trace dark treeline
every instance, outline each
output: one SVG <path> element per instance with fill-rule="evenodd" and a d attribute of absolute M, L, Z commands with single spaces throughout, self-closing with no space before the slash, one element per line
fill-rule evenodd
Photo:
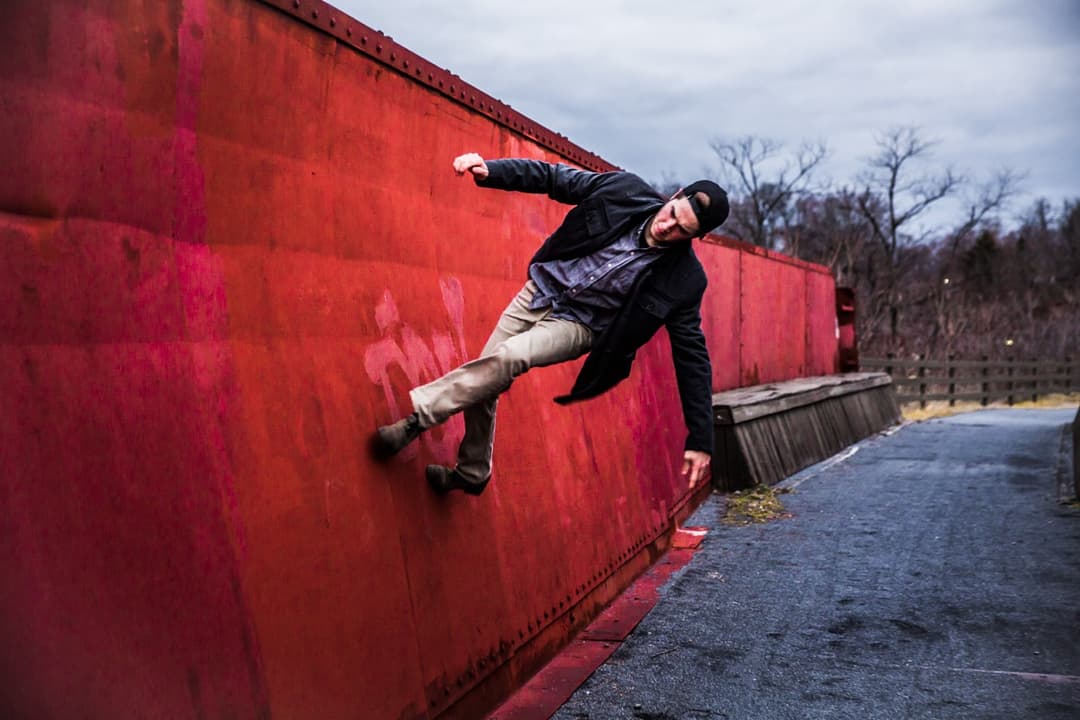
<path fill-rule="evenodd" d="M 971 181 L 950 168 L 933 169 L 932 143 L 922 139 L 914 128 L 896 128 L 878 137 L 877 154 L 867 159 L 865 170 L 851 186 L 824 188 L 813 186 L 814 171 L 829 152 L 824 144 L 807 144 L 785 157 L 779 144 L 750 136 L 732 143 L 713 142 L 722 169 L 716 176 L 730 191 L 733 212 L 722 231 L 743 240 L 831 267 L 839 284 L 856 289 L 858 347 L 864 356 L 924 357 L 1077 359 L 1080 355 L 1080 201 L 1075 199 L 1056 206 L 1044 199 L 1019 212 L 1011 205 L 1023 179 L 1007 169 L 982 182 Z M 679 183 L 666 180 L 659 189 L 669 191 Z M 951 220 L 945 206 L 959 208 Z"/>

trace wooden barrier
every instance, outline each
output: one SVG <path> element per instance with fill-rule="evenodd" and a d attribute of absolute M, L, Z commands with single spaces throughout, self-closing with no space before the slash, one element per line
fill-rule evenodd
<path fill-rule="evenodd" d="M 912 359 L 884 358 L 862 358 L 861 369 L 884 371 L 892 377 L 900 404 L 917 402 L 924 408 L 929 401 L 948 401 L 951 406 L 958 401 L 976 401 L 985 406 L 992 402 L 1004 400 L 1010 405 L 1028 400 L 1035 401 L 1048 394 L 1080 392 L 1080 365 L 1070 358 L 1059 361 L 1047 360 L 969 360 L 956 359 L 930 360 L 917 357 Z"/>
<path fill-rule="evenodd" d="M 713 481 L 721 490 L 735 490 L 759 484 L 773 484 L 898 421 L 899 411 L 889 376 L 883 373 L 851 373 L 824 377 L 812 377 L 716 393 L 713 398 L 717 449 L 713 465 Z"/>

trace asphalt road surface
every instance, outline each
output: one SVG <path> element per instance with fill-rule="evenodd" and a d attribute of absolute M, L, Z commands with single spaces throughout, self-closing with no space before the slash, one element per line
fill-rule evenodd
<path fill-rule="evenodd" d="M 660 602 L 622 646 L 553 716 L 559 720 L 639 719 L 643 720 L 881 718 L 1050 720 L 1080 717 L 1080 509 L 1059 502 L 1059 482 L 1072 467 L 1063 455 L 1071 445 L 1065 430 L 1077 412 L 1073 410 L 987 410 L 909 425 L 859 443 L 851 456 L 834 458 L 784 481 L 793 491 L 780 497 L 792 517 L 740 528 L 722 523 L 723 500 L 714 495 L 688 523 L 711 527 L 705 542 L 690 564 L 666 585 Z"/>

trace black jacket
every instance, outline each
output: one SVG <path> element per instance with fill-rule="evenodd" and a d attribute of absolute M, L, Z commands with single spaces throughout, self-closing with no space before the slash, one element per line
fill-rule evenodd
<path fill-rule="evenodd" d="M 631 296 L 605 331 L 596 339 L 570 393 L 555 399 L 563 404 L 598 396 L 628 377 L 637 349 L 647 342 L 663 324 L 667 327 L 684 418 L 689 433 L 684 449 L 713 453 L 711 367 L 700 319 L 700 305 L 707 283 L 706 275 L 688 240 L 671 248 L 641 275 L 631 292 Z M 585 256 L 616 241 L 636 224 L 656 213 L 666 200 L 638 176 L 625 172 L 594 173 L 535 160 L 505 159 L 487 161 L 489 177 L 476 183 L 482 187 L 545 194 L 555 200 L 575 206 L 532 258 L 531 263 Z"/>

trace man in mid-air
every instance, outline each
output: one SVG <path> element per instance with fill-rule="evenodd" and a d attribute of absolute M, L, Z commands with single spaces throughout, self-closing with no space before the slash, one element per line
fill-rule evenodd
<path fill-rule="evenodd" d="M 711 368 L 700 319 L 700 307 L 708 279 L 690 244 L 693 237 L 701 237 L 725 221 L 729 208 L 726 192 L 708 179 L 692 183 L 667 200 L 639 177 L 629 172 L 595 173 L 530 159 L 486 160 L 470 152 L 454 159 L 453 168 L 460 176 L 469 173 L 479 187 L 546 194 L 554 200 L 574 206 L 529 262 L 527 282 L 503 313 L 478 358 L 409 393 L 415 412 L 395 423 L 378 428 L 375 443 L 384 457 L 398 452 L 427 429 L 441 423 L 459 411 L 464 412 L 465 431 L 455 466 L 427 465 L 426 479 L 437 493 L 459 490 L 478 496 L 490 482 L 496 401 L 518 376 L 530 369 L 571 360 L 590 353 L 569 393 L 554 399 L 563 404 L 598 396 L 628 377 L 636 351 L 664 325 L 667 329 L 687 433 L 682 470 L 693 487 L 706 476 L 713 448 Z"/>

